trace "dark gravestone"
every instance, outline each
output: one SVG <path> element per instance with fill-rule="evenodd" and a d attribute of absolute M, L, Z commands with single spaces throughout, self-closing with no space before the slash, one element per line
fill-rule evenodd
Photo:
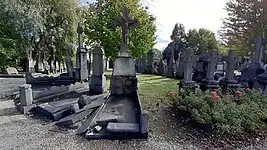
<path fill-rule="evenodd" d="M 174 54 L 174 49 L 171 49 L 171 56 L 169 60 L 167 70 L 166 77 L 171 78 L 175 77 L 174 76 L 174 69 L 175 65 Z"/>
<path fill-rule="evenodd" d="M 217 64 L 220 59 L 219 53 L 215 51 L 211 51 L 213 52 L 209 52 L 206 56 L 203 57 L 203 61 L 207 63 L 207 71 L 205 79 L 203 79 L 200 83 L 200 89 L 204 91 L 208 89 L 218 89 L 219 87 L 218 83 L 214 78 L 214 76 L 215 68 Z"/>
<path fill-rule="evenodd" d="M 155 52 L 154 54 L 153 50 L 150 50 L 147 55 L 146 72 L 145 70 L 146 75 L 147 74 L 152 74 L 153 72 L 153 68 L 154 56 Z"/>
<path fill-rule="evenodd" d="M 255 57 L 252 62 L 251 64 L 250 64 L 241 71 L 240 82 L 247 83 L 248 83 L 250 88 L 252 88 L 252 82 L 256 76 L 263 73 L 264 71 L 263 67 L 262 69 L 260 63 L 262 58 L 262 54 L 263 44 L 264 46 L 267 42 L 267 39 L 263 39 L 262 36 L 258 36 L 256 40 L 251 43 L 254 44 L 255 44 L 256 48 Z"/>
<path fill-rule="evenodd" d="M 176 60 L 175 67 L 175 73 L 176 79 L 183 79 L 184 77 L 184 68 L 185 70 L 184 66 L 185 68 L 184 64 L 184 60 L 183 59 L 185 54 L 186 56 L 185 52 L 180 51 L 178 55 L 178 59 Z"/>
<path fill-rule="evenodd" d="M 220 85 L 222 85 L 222 89 L 225 94 L 229 88 L 232 89 L 236 89 L 241 86 L 238 82 L 239 81 L 235 80 L 234 75 L 235 77 L 234 72 L 236 64 L 239 60 L 240 59 L 239 57 L 234 50 L 231 50 L 228 52 L 228 56 L 224 56 L 223 59 L 223 60 L 227 62 L 227 65 L 225 78 L 220 81 Z"/>
<path fill-rule="evenodd" d="M 90 81 L 90 93 L 95 94 L 102 94 L 104 92 L 106 83 L 106 77 L 104 75 L 104 54 L 103 50 L 99 47 L 95 47 L 93 51 L 93 62 L 92 75 Z"/>
<path fill-rule="evenodd" d="M 162 76 L 165 75 L 165 66 L 163 61 L 162 58 L 159 62 L 158 67 L 158 72 L 157 70 L 158 74 L 158 75 Z"/>
<path fill-rule="evenodd" d="M 198 56 L 194 55 L 194 50 L 190 48 L 191 49 L 187 49 L 185 52 L 182 60 L 184 65 L 184 78 L 183 80 L 179 82 L 179 90 L 182 87 L 186 86 L 187 87 L 194 90 L 195 89 L 199 86 L 195 83 L 196 82 L 192 80 L 192 77 L 193 67 L 198 58 Z"/>

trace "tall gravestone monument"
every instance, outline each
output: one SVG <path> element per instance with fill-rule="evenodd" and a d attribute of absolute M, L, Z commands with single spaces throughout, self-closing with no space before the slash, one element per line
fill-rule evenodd
<path fill-rule="evenodd" d="M 111 137 L 115 136 L 118 137 L 123 136 L 123 137 L 127 136 L 128 138 L 139 137 L 147 137 L 148 127 L 148 114 L 141 109 L 141 105 L 138 94 L 137 81 L 135 69 L 135 62 L 131 56 L 130 51 L 128 47 L 128 36 L 129 28 L 138 25 L 138 20 L 129 18 L 129 11 L 126 7 L 124 9 L 122 18 L 114 22 L 114 25 L 118 26 L 122 26 L 122 39 L 121 48 L 118 54 L 118 58 L 115 60 L 114 65 L 113 72 L 110 83 L 110 96 L 107 100 L 104 110 L 99 114 L 98 118 L 101 120 L 107 118 L 105 117 L 101 118 L 101 116 L 109 116 L 115 113 L 117 117 L 113 118 L 117 121 L 111 121 L 107 123 L 106 130 L 108 136 Z"/>
<path fill-rule="evenodd" d="M 95 47 L 93 50 L 93 60 L 92 75 L 90 81 L 90 93 L 93 94 L 102 94 L 104 92 L 106 83 L 106 79 L 104 75 L 104 54 L 103 50 L 99 47 Z"/>
<path fill-rule="evenodd" d="M 75 77 L 77 81 L 87 81 L 88 79 L 88 67 L 87 56 L 87 52 L 85 48 L 83 48 L 83 29 L 80 23 L 79 24 L 77 29 L 78 37 L 78 47 L 76 57 L 76 70 Z"/>
<path fill-rule="evenodd" d="M 208 67 L 207 66 L 207 71 L 206 76 L 200 83 L 200 89 L 204 91 L 208 89 L 218 89 L 219 87 L 218 83 L 214 78 L 214 76 L 215 68 L 218 62 L 221 58 L 219 55 L 219 53 L 215 51 L 211 51 L 213 52 L 209 52 L 206 56 L 203 57 L 203 61 L 206 62 Z"/>
<path fill-rule="evenodd" d="M 252 43 L 253 45 L 254 43 L 256 48 L 255 55 L 255 56 L 251 64 L 242 70 L 241 73 L 240 82 L 245 83 L 250 83 L 249 86 L 251 88 L 252 88 L 251 81 L 258 75 L 263 73 L 265 69 L 261 68 L 261 62 L 263 50 L 263 45 L 267 43 L 267 39 L 263 39 L 262 36 L 258 36 Z"/>
<path fill-rule="evenodd" d="M 223 59 L 223 60 L 227 62 L 227 65 L 225 78 L 220 81 L 220 85 L 222 85 L 222 89 L 225 94 L 228 90 L 232 89 L 230 90 L 233 90 L 239 88 L 241 86 L 238 82 L 234 77 L 234 73 L 235 67 L 238 61 L 240 61 L 240 58 L 234 50 L 230 50 L 228 53 L 228 56 L 224 56 Z"/>

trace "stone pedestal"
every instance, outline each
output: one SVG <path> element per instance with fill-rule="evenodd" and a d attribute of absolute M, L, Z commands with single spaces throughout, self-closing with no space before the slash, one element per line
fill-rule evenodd
<path fill-rule="evenodd" d="M 228 80 L 222 79 L 221 81 L 220 79 L 219 85 L 221 86 L 222 90 L 222 92 L 226 94 L 227 93 L 234 91 L 241 87 L 241 85 L 237 82 L 239 81 L 233 80 Z"/>
<path fill-rule="evenodd" d="M 19 92 L 20 96 L 19 98 L 20 102 L 19 111 L 20 111 L 24 114 L 25 114 L 31 110 L 31 109 L 35 107 L 35 105 L 33 103 L 33 99 L 31 85 L 27 84 L 25 84 L 19 87 Z"/>
<path fill-rule="evenodd" d="M 135 92 L 138 88 L 137 87 L 137 78 L 133 76 L 112 76 L 111 78 L 110 85 L 111 95 L 115 96 L 119 96 L 126 95 L 124 96 L 130 95 Z"/>
<path fill-rule="evenodd" d="M 76 80 L 79 81 L 87 81 L 88 79 L 88 71 L 87 56 L 87 52 L 85 50 L 81 50 L 77 55 L 78 55 L 80 56 L 76 58 L 80 59 L 78 61 L 78 65 L 76 67 Z"/>

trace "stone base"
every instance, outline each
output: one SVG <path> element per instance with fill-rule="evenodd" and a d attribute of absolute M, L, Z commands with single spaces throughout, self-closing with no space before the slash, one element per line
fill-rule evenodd
<path fill-rule="evenodd" d="M 225 93 L 231 92 L 236 90 L 241 87 L 241 84 L 237 83 L 239 82 L 235 80 L 226 80 L 222 79 L 224 80 L 220 80 L 219 84 L 222 88 L 222 92 Z"/>
<path fill-rule="evenodd" d="M 26 114 L 32 110 L 32 109 L 36 107 L 36 104 L 31 104 L 33 105 L 25 106 L 18 106 L 18 111 L 22 112 L 20 113 Z"/>
<path fill-rule="evenodd" d="M 116 96 L 120 95 L 121 96 L 126 95 L 130 95 L 135 92 L 138 88 L 137 87 L 137 78 L 134 76 L 112 76 L 110 82 L 110 88 L 111 94 L 112 96 Z"/>
<path fill-rule="evenodd" d="M 102 94 L 105 90 L 106 81 L 106 77 L 104 75 L 98 76 L 92 75 L 90 81 L 90 93 L 93 94 L 97 95 L 98 94 Z"/>
<path fill-rule="evenodd" d="M 203 91 L 209 90 L 207 89 L 214 90 L 220 88 L 219 83 L 217 81 L 213 80 L 203 79 L 205 80 L 202 80 L 200 84 L 198 85 L 200 85 L 200 89 Z"/>

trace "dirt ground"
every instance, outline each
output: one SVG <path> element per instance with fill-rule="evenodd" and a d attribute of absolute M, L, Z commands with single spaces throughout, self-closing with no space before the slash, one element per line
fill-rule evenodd
<path fill-rule="evenodd" d="M 150 109 L 150 120 L 149 139 L 147 140 L 114 141 L 106 140 L 98 140 L 90 141 L 82 137 L 75 134 L 75 130 L 62 131 L 57 129 L 53 122 L 47 122 L 37 119 L 32 116 L 23 115 L 17 112 L 14 106 L 13 99 L 2 97 L 0 99 L 0 150 L 36 150 L 34 149 L 43 150 L 51 149 L 56 150 L 80 150 L 84 149 L 88 150 L 121 150 L 123 149 L 128 150 L 132 149 L 157 150 L 171 150 L 188 149 L 192 150 L 203 149 L 236 149 L 235 144 L 220 142 L 216 141 L 215 143 L 208 138 L 206 138 L 193 130 L 184 127 L 183 123 L 175 119 L 174 114 L 170 114 L 167 110 L 165 104 L 155 104 L 156 108 Z M 17 87 L 25 82 L 24 79 L 0 79 L 0 95 L 12 94 L 10 91 L 14 91 Z M 240 149 L 267 149 L 267 141 L 261 139 L 259 143 L 244 144 L 240 143 L 241 147 Z M 143 106 L 148 108 L 151 106 Z"/>

